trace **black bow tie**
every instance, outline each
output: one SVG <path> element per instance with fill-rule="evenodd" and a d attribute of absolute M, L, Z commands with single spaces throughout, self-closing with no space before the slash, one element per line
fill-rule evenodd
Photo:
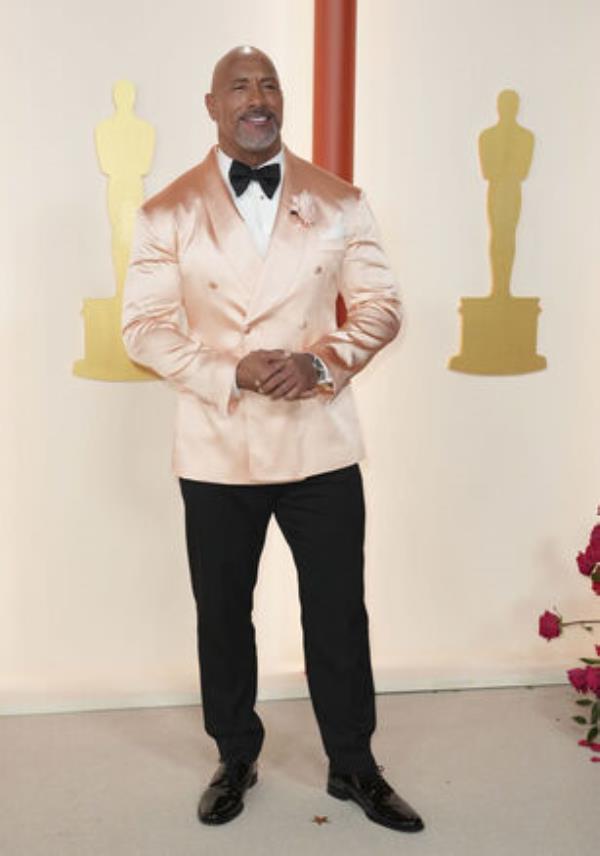
<path fill-rule="evenodd" d="M 233 160 L 229 170 L 229 179 L 237 197 L 239 197 L 246 189 L 251 181 L 257 181 L 266 195 L 270 198 L 272 198 L 280 182 L 280 165 L 277 163 L 271 164 L 255 169 L 237 160 Z"/>

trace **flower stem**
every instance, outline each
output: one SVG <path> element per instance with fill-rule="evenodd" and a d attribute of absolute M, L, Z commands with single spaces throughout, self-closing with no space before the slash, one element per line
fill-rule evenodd
<path fill-rule="evenodd" d="M 580 624 L 600 624 L 600 619 L 598 620 L 577 620 L 566 622 L 561 622 L 562 626 L 566 626 Z"/>

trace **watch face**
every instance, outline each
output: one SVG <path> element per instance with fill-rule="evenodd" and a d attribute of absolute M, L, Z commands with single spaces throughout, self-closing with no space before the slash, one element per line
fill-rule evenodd
<path fill-rule="evenodd" d="M 326 376 L 326 370 L 324 365 L 322 361 L 317 357 L 313 356 L 312 360 L 313 366 L 317 374 L 317 383 L 321 383 L 325 380 Z"/>

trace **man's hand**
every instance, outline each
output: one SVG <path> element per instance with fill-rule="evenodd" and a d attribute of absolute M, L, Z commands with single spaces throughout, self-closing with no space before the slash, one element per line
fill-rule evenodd
<path fill-rule="evenodd" d="M 258 350 L 250 353 L 240 360 L 236 369 L 236 381 L 238 388 L 259 392 L 263 392 L 263 386 L 284 363 L 289 355 L 289 351 L 278 350 Z"/>
<path fill-rule="evenodd" d="M 276 350 L 262 350 L 251 352 L 238 363 L 236 374 L 236 381 L 239 388 L 250 390 L 276 399 L 295 400 L 312 396 L 317 380 L 317 374 L 310 354 L 302 353 L 292 353 L 278 349 Z"/>
<path fill-rule="evenodd" d="M 306 353 L 288 353 L 287 358 L 280 362 L 267 381 L 261 384 L 260 392 L 274 399 L 283 399 L 290 401 L 310 397 L 316 385 L 318 377 L 311 355 Z"/>

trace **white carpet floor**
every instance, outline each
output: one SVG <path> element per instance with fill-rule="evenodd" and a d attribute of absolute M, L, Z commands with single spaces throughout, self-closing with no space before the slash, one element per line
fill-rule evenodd
<path fill-rule="evenodd" d="M 195 816 L 197 798 L 217 765 L 214 747 L 202 730 L 200 707 L 185 707 L 6 717 L 0 718 L 0 855 L 5 856 L 253 856 L 310 856 L 318 854 L 411 854 L 423 856 L 587 856 L 599 854 L 600 763 L 589 763 L 589 751 L 579 747 L 580 729 L 569 718 L 576 712 L 571 689 L 566 686 L 391 694 L 378 697 L 379 726 L 374 743 L 376 756 L 391 784 L 424 816 L 426 830 L 412 835 L 387 830 L 368 821 L 356 805 L 331 798 L 324 791 L 326 767 L 309 701 L 265 702 L 258 706 L 268 733 L 260 763 L 258 784 L 247 794 L 244 813 L 227 826 L 211 828 L 200 825 Z M 315 816 L 327 817 L 325 824 L 314 823 Z"/>

